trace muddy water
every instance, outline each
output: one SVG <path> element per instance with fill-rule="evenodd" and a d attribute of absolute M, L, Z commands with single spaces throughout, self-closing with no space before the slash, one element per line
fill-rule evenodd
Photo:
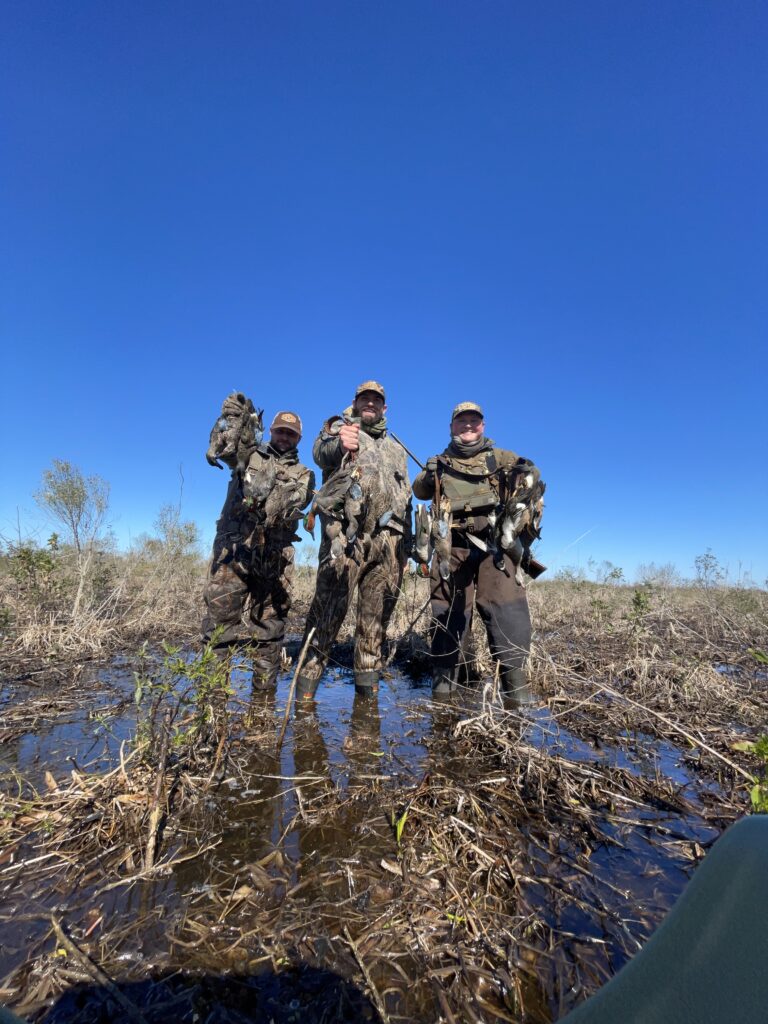
<path fill-rule="evenodd" d="M 354 874 L 359 866 L 398 858 L 390 813 L 430 770 L 470 778 L 474 767 L 453 755 L 451 731 L 459 716 L 477 711 L 478 695 L 469 693 L 458 708 L 432 704 L 428 688 L 395 671 L 382 685 L 376 702 L 355 697 L 350 671 L 339 667 L 328 672 L 318 693 L 317 712 L 291 718 L 279 760 L 263 740 L 265 724 L 275 732 L 283 714 L 291 678 L 282 675 L 275 695 L 252 694 L 248 665 L 242 663 L 233 671 L 230 711 L 236 723 L 233 756 L 221 784 L 182 827 L 168 830 L 163 857 L 171 859 L 198 845 L 203 851 L 155 880 L 93 892 L 86 870 L 77 887 L 26 884 L 18 873 L 0 873 L 0 918 L 4 921 L 0 960 L 0 979 L 42 948 L 54 909 L 71 925 L 84 924 L 96 898 L 105 921 L 125 924 L 117 958 L 129 973 L 184 963 L 184 953 L 172 937 L 182 933 L 184 921 L 216 890 L 234 891 L 244 883 L 263 893 L 263 906 L 278 909 L 287 898 L 343 903 L 356 898 Z M 121 744 L 129 744 L 136 727 L 133 672 L 128 662 L 118 659 L 109 666 L 82 677 L 74 701 L 20 684 L 2 691 L 3 722 L 13 721 L 13 707 L 30 709 L 0 749 L 2 786 L 42 786 L 47 770 L 60 780 L 74 766 L 96 772 L 117 765 Z M 595 879 L 616 891 L 617 912 L 622 900 L 641 905 L 658 921 L 688 880 L 692 863 L 652 841 L 661 832 L 705 845 L 718 834 L 700 816 L 647 802 L 622 821 L 600 823 L 604 831 L 622 841 L 597 849 L 590 860 Z M 591 744 L 573 735 L 545 708 L 530 711 L 524 739 L 530 744 L 572 761 L 611 765 L 650 779 L 666 777 L 696 806 L 705 790 L 677 747 L 641 736 L 625 737 L 617 745 Z M 573 909 L 571 919 L 560 923 L 574 934 L 602 940 L 593 920 Z M 381 806 L 353 799 L 359 781 L 381 793 Z M 340 807 L 332 818 L 314 812 L 331 794 Z"/>

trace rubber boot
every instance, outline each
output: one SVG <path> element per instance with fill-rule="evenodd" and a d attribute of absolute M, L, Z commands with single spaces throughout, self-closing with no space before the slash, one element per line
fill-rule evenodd
<path fill-rule="evenodd" d="M 432 695 L 434 699 L 445 699 L 455 692 L 458 686 L 458 677 L 459 669 L 458 666 L 449 670 L 435 670 L 433 677 Z"/>
<path fill-rule="evenodd" d="M 500 674 L 501 692 L 506 706 L 512 708 L 522 707 L 534 703 L 534 698 L 531 692 L 526 671 L 522 668 L 501 667 Z"/>
<path fill-rule="evenodd" d="M 299 675 L 296 682 L 295 699 L 297 703 L 313 700 L 315 696 L 319 683 L 319 679 L 310 679 L 305 676 Z"/>
<path fill-rule="evenodd" d="M 361 696 L 375 696 L 378 692 L 380 675 L 378 670 L 355 670 L 354 675 L 355 693 Z"/>
<path fill-rule="evenodd" d="M 252 668 L 252 689 L 255 691 L 265 691 L 274 690 L 279 669 L 279 665 L 265 658 L 253 659 Z"/>

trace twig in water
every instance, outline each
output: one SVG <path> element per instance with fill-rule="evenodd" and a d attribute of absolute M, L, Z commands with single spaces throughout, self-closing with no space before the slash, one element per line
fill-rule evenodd
<path fill-rule="evenodd" d="M 390 1020 L 385 1007 L 376 987 L 365 964 L 362 956 L 348 929 L 345 924 L 343 931 L 344 936 L 359 966 L 370 991 L 377 1010 L 384 1024 L 390 1024 Z"/>
<path fill-rule="evenodd" d="M 110 995 L 123 1009 L 130 1019 L 140 1024 L 147 1024 L 147 1019 L 135 1004 L 128 999 L 105 972 L 66 934 L 60 921 L 53 915 L 51 921 L 57 940 L 80 965 L 93 981 L 107 989 Z"/>
<path fill-rule="evenodd" d="M 205 791 L 209 789 L 213 782 L 217 771 L 219 767 L 227 736 L 226 730 L 222 729 L 222 734 L 219 741 L 215 755 L 213 767 L 204 787 Z"/>
<path fill-rule="evenodd" d="M 315 627 L 312 627 L 309 632 L 302 648 L 292 680 L 287 698 L 284 717 L 277 743 L 277 756 L 280 754 L 290 714 L 290 710 L 293 702 L 298 676 L 303 665 L 308 648 L 315 632 Z"/>
<path fill-rule="evenodd" d="M 163 736 L 156 779 L 153 794 L 149 822 L 147 845 L 145 857 L 144 870 L 150 870 L 154 865 L 157 850 L 158 832 L 162 814 L 161 801 L 165 771 L 167 762 L 170 733 L 170 712 L 167 711 L 164 718 L 163 727 Z"/>

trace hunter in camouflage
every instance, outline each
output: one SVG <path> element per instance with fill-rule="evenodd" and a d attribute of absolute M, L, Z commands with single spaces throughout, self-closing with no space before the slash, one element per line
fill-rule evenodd
<path fill-rule="evenodd" d="M 544 570 L 531 558 L 530 545 L 539 535 L 544 487 L 536 466 L 511 451 L 498 448 L 485 436 L 482 408 L 469 401 L 457 405 L 451 416 L 451 442 L 442 454 L 428 460 L 425 470 L 414 481 L 413 490 L 418 499 L 432 502 L 430 512 L 420 506 L 417 510 L 416 554 L 425 563 L 432 548 L 431 584 L 433 693 L 439 697 L 452 693 L 457 687 L 461 670 L 466 667 L 465 651 L 475 603 L 485 625 L 492 654 L 499 664 L 501 685 L 506 701 L 514 706 L 532 701 L 525 667 L 530 648 L 531 624 L 522 570 L 532 575 Z"/>
<path fill-rule="evenodd" d="M 294 558 L 295 527 L 314 490 L 314 473 L 299 462 L 297 448 L 302 428 L 300 417 L 291 411 L 278 412 L 271 425 L 269 443 L 262 443 L 261 415 L 242 393 L 233 393 L 223 402 L 222 413 L 213 428 L 207 457 L 210 464 L 226 463 L 232 471 L 227 496 L 219 520 L 204 595 L 206 610 L 201 628 L 207 642 L 217 627 L 223 628 L 219 641 L 223 653 L 231 644 L 248 640 L 254 645 L 253 682 L 256 689 L 273 687 L 279 670 L 281 649 L 291 598 L 290 589 Z M 247 607 L 248 625 L 242 622 Z"/>
<path fill-rule="evenodd" d="M 325 423 L 313 447 L 313 457 L 323 473 L 323 484 L 313 503 L 310 519 L 319 514 L 322 531 L 316 589 L 307 620 L 305 636 L 315 630 L 297 686 L 298 701 L 313 699 L 332 645 L 344 620 L 355 588 L 358 592 L 357 620 L 355 633 L 354 670 L 356 692 L 366 696 L 377 692 L 387 628 L 396 603 L 411 542 L 411 503 L 405 451 L 387 434 L 385 392 L 377 381 L 366 381 L 357 388 L 352 406 Z"/>

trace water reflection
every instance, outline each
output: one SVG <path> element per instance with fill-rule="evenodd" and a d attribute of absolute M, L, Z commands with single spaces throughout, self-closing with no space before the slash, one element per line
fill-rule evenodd
<path fill-rule="evenodd" d="M 348 739 L 345 743 L 345 750 L 350 769 L 350 782 L 354 782 L 358 776 L 363 776 L 371 770 L 384 753 L 381 748 L 381 734 L 382 718 L 377 695 L 365 696 L 355 693 L 349 727 Z"/>
<path fill-rule="evenodd" d="M 230 753 L 221 782 L 201 791 L 170 823 L 162 855 L 168 859 L 214 842 L 212 851 L 176 864 L 171 874 L 109 891 L 98 900 L 106 920 L 143 921 L 135 950 L 127 941 L 124 953 L 148 958 L 163 950 L 170 959 L 188 957 L 191 937 L 184 924 L 199 913 L 233 928 L 249 928 L 248 914 L 266 909 L 277 929 L 295 914 L 319 915 L 316 946 L 339 933 L 350 907 L 358 913 L 393 900 L 393 880 L 381 872 L 381 861 L 398 862 L 391 813 L 400 813 L 425 775 L 450 777 L 471 786 L 479 779 L 471 745 L 454 739 L 455 722 L 479 711 L 480 693 L 466 689 L 456 703 L 433 704 L 428 691 L 399 674 L 383 682 L 376 698 L 355 695 L 350 671 L 330 670 L 316 701 L 290 717 L 282 750 L 277 754 L 276 741 L 285 710 L 291 676 L 280 675 L 276 689 L 253 690 L 249 663 L 241 659 L 232 668 L 233 692 L 228 709 Z M 607 842 L 592 851 L 587 872 L 610 908 L 622 885 L 628 896 L 656 908 L 668 905 L 685 882 L 687 863 L 653 844 L 654 829 L 672 830 L 703 842 L 709 832 L 696 815 L 687 820 L 675 809 L 635 801 L 599 822 Z M 624 744 L 598 746 L 576 737 L 545 708 L 517 717 L 522 744 L 573 762 L 601 762 L 605 766 L 652 777 L 656 771 L 693 791 L 696 777 L 681 767 L 682 752 L 673 746 L 642 736 L 624 737 Z M 38 728 L 37 738 L 58 729 L 58 747 L 38 746 L 40 771 L 72 750 L 63 723 L 50 722 Z M 564 931 L 603 942 L 603 933 L 568 905 L 558 919 Z M 530 847 L 530 871 L 548 877 L 558 848 Z M 77 898 L 86 906 L 91 896 L 85 887 L 77 897 L 63 890 L 40 899 L 41 913 L 66 900 L 71 915 Z M 528 894 L 539 915 L 554 913 L 549 888 L 536 887 Z M 8 969 L 24 954 L 17 924 L 17 942 Z M 119 721 L 128 729 L 135 712 L 127 705 Z M 241 905 L 232 899 L 242 886 L 250 890 Z M 17 892 L 5 897 L 15 905 L 22 903 Z M 573 849 L 573 870 L 584 868 Z M 81 727 L 78 742 L 93 740 Z M 10 756 L 19 763 L 18 744 Z M 563 838 L 562 855 L 570 853 Z"/>
<path fill-rule="evenodd" d="M 53 686 L 31 688 L 20 684 L 6 688 L 0 708 L 0 777 L 10 773 L 21 776 L 36 790 L 44 783 L 45 772 L 50 771 L 58 778 L 69 772 L 73 765 L 92 771 L 105 771 L 114 766 L 118 758 L 120 744 L 129 739 L 135 728 L 135 707 L 132 697 L 135 685 L 132 673 L 120 658 L 112 666 L 87 668 L 77 679 L 60 680 Z"/>
<path fill-rule="evenodd" d="M 371 854 L 379 856 L 392 845 L 384 817 L 378 823 L 370 821 L 370 802 L 354 800 L 355 788 L 362 784 L 368 785 L 386 777 L 380 770 L 385 754 L 381 747 L 382 716 L 377 695 L 363 696 L 355 693 L 348 723 L 340 719 L 344 734 L 337 748 L 343 753 L 345 763 L 334 767 L 324 733 L 323 723 L 316 705 L 298 710 L 294 723 L 293 762 L 297 783 L 292 795 L 295 812 L 292 837 L 298 860 L 297 878 L 310 880 L 320 868 L 326 873 L 343 861 Z M 332 730 L 331 734 L 338 743 L 339 733 Z M 328 801 L 334 813 L 328 813 Z"/>

